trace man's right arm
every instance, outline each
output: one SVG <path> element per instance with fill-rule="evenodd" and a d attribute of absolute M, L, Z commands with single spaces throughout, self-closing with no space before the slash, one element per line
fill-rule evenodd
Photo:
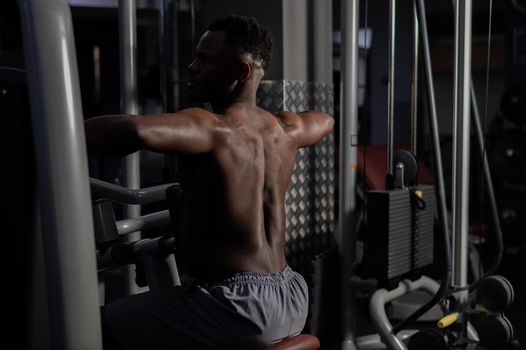
<path fill-rule="evenodd" d="M 225 128 L 221 128 L 214 114 L 204 110 L 194 108 L 185 110 L 172 114 L 156 114 L 144 116 L 120 115 L 101 116 L 89 119 L 85 122 L 86 140 L 89 154 L 102 157 L 120 157 L 141 149 L 145 149 L 157 152 L 176 153 L 205 153 L 213 150 L 215 137 Z"/>
<path fill-rule="evenodd" d="M 133 115 L 108 115 L 91 118 L 86 120 L 84 124 L 88 154 L 101 157 L 121 157 L 134 152 L 141 148 L 141 144 L 138 133 L 138 122 L 141 117 Z"/>
<path fill-rule="evenodd" d="M 305 111 L 300 113 L 284 112 L 280 112 L 277 116 L 281 121 L 287 133 L 296 141 L 297 147 L 303 147 L 310 146 L 317 143 L 331 132 L 332 132 L 334 125 L 334 118 L 327 114 L 322 112 L 312 111 Z"/>

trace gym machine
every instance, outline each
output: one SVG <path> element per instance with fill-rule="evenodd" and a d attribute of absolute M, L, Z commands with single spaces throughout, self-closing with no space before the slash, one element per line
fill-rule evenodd
<path fill-rule="evenodd" d="M 375 220 L 369 228 L 371 248 L 364 260 L 369 260 L 369 275 L 376 278 L 373 287 L 384 287 L 375 291 L 370 300 L 370 315 L 381 342 L 389 349 L 417 349 L 432 346 L 437 349 L 471 348 L 486 349 L 514 348 L 513 327 L 502 312 L 513 302 L 513 287 L 503 276 L 494 276 L 502 257 L 502 237 L 474 92 L 471 81 L 471 1 L 455 1 L 455 118 L 452 235 L 449 234 L 440 148 L 424 2 L 419 0 L 414 1 L 414 66 L 418 63 L 419 43 L 424 57 L 423 63 L 429 122 L 431 129 L 436 187 L 427 189 L 427 194 L 418 187 L 405 187 L 411 180 L 417 163 L 410 152 L 397 153 L 398 161 L 393 154 L 393 130 L 394 26 L 396 1 L 390 3 L 390 51 L 389 60 L 387 170 L 385 190 L 368 192 L 369 217 L 376 215 Z M 356 127 L 357 105 L 347 105 L 346 99 L 356 94 L 355 83 L 346 83 L 345 79 L 356 79 L 355 59 L 356 55 L 356 30 L 358 23 L 358 1 L 342 2 L 342 30 L 344 38 L 342 52 L 343 69 L 342 142 L 342 169 L 352 169 L 349 175 L 341 175 L 340 216 L 340 230 L 339 239 L 342 265 L 343 333 L 342 349 L 373 349 L 382 348 L 375 336 L 354 337 L 354 291 L 370 291 L 372 282 L 353 277 L 356 256 L 356 242 L 346 236 L 346 232 L 351 232 L 358 219 L 354 200 L 357 138 Z M 485 181 L 491 204 L 492 224 L 497 237 L 496 257 L 484 277 L 469 286 L 467 278 L 470 108 L 471 102 L 477 139 L 483 160 Z M 445 253 L 441 285 L 414 270 L 433 262 L 420 257 L 429 257 L 429 241 L 432 245 L 432 227 L 422 227 L 422 222 L 415 218 L 415 202 L 418 210 L 429 209 L 424 217 L 434 214 L 429 204 L 434 204 L 433 191 L 437 196 L 438 218 Z M 428 302 L 396 326 L 392 326 L 384 310 L 387 303 L 416 289 L 422 289 L 433 296 Z M 444 315 L 434 328 L 400 332 L 439 302 Z M 413 77 L 413 113 L 415 108 L 416 78 Z M 416 125 L 416 112 L 412 114 L 412 127 Z M 412 136 L 412 152 L 416 141 Z M 415 75 L 419 68 L 413 68 Z"/>
<path fill-rule="evenodd" d="M 142 189 L 134 190 L 91 178 L 90 181 L 92 194 L 102 197 L 93 201 L 93 214 L 98 268 L 99 272 L 115 267 L 131 264 L 135 265 L 135 283 L 140 287 L 149 286 L 150 290 L 177 285 L 181 284 L 175 256 L 175 246 L 178 229 L 178 219 L 181 209 L 181 188 L 176 184 L 167 184 Z M 116 221 L 113 210 L 113 201 L 125 204 L 141 205 L 164 201 L 168 203 L 169 209 L 133 218 Z M 138 231 L 166 227 L 168 233 L 149 238 L 144 238 L 133 241 L 121 238 Z"/>

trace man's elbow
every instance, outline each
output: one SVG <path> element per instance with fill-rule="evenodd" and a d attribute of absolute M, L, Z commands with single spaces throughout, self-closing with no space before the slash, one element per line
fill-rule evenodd
<path fill-rule="evenodd" d="M 326 120 L 325 125 L 326 123 L 327 134 L 331 133 L 333 131 L 335 123 L 335 121 L 333 117 L 327 114 L 326 115 Z"/>
<path fill-rule="evenodd" d="M 323 112 L 324 118 L 322 124 L 322 138 L 326 136 L 332 132 L 333 131 L 335 122 L 333 117 L 331 115 L 324 113 Z"/>

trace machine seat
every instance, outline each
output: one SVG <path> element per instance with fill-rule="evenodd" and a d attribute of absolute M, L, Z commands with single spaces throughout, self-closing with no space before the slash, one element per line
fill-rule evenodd
<path fill-rule="evenodd" d="M 317 337 L 313 335 L 307 334 L 300 334 L 300 335 L 292 337 L 287 338 L 265 349 L 266 350 L 314 350 L 319 349 L 320 343 Z"/>

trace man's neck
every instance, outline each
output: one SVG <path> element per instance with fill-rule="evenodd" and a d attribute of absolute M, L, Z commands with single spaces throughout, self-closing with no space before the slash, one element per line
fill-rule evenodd
<path fill-rule="evenodd" d="M 240 89 L 237 93 L 234 91 L 231 95 L 218 100 L 211 103 L 214 112 L 219 113 L 223 113 L 228 109 L 234 106 L 241 106 L 247 109 L 253 109 L 257 107 L 256 103 L 257 85 L 253 86 L 246 86 Z"/>

